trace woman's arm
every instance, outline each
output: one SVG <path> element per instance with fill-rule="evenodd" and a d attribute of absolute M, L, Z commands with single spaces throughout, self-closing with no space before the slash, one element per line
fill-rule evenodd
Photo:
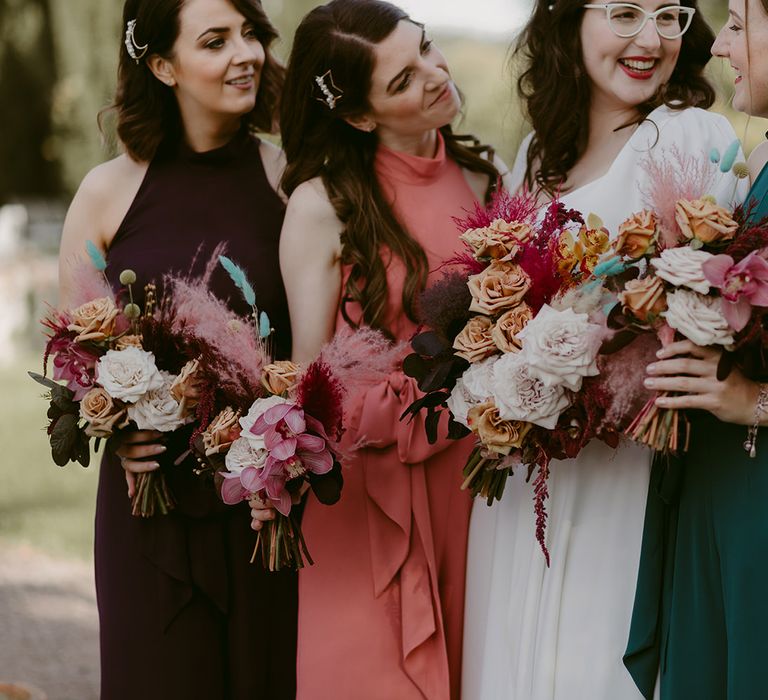
<path fill-rule="evenodd" d="M 340 299 L 342 282 L 340 237 L 343 227 L 329 201 L 324 187 L 318 178 L 299 185 L 290 197 L 280 240 L 280 267 L 287 295 L 292 330 L 293 358 L 296 362 L 309 362 L 317 356 L 320 350 L 333 336 Z"/>
<path fill-rule="evenodd" d="M 59 257 L 59 281 L 60 305 L 65 307 L 71 304 L 73 291 L 74 276 L 78 269 L 78 262 L 87 259 L 86 242 L 90 240 L 105 254 L 140 187 L 148 166 L 146 163 L 137 163 L 124 155 L 91 169 L 83 180 L 68 210 L 63 229 Z"/>
<path fill-rule="evenodd" d="M 657 352 L 659 360 L 647 367 L 648 378 L 644 381 L 647 388 L 658 391 L 679 392 L 679 396 L 660 397 L 655 403 L 662 408 L 707 410 L 721 421 L 744 425 L 753 425 L 760 384 L 746 378 L 737 368 L 733 368 L 726 379 L 721 381 L 717 380 L 717 369 L 722 351 L 700 347 L 687 340 L 673 343 Z M 768 424 L 768 416 L 764 416 L 761 424 Z"/>

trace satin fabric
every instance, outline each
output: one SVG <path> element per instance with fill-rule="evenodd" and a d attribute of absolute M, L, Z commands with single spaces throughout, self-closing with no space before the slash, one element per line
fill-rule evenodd
<path fill-rule="evenodd" d="M 420 395 L 414 381 L 397 370 L 385 382 L 375 383 L 357 397 L 345 438 L 351 444 L 366 444 L 344 468 L 345 484 L 340 503 L 328 508 L 309 497 L 304 516 L 304 534 L 316 565 L 300 571 L 298 698 L 302 700 L 393 700 L 459 700 L 466 545 L 471 499 L 461 488 L 461 469 L 472 447 L 472 438 L 458 442 L 441 439 L 434 446 L 427 443 L 423 420 L 399 421 L 404 409 Z M 435 158 L 423 159 L 380 148 L 375 162 L 378 179 L 397 216 L 427 252 L 432 274 L 461 247 L 452 217 L 474 206 L 475 198 L 459 167 L 447 158 L 442 138 Z M 408 340 L 417 328 L 404 316 L 401 303 L 405 272 L 402 263 L 382 252 L 388 262 L 389 308 L 388 325 L 397 339 Z M 359 309 L 347 308 L 353 319 L 359 318 Z M 337 329 L 345 323 L 339 315 Z"/>

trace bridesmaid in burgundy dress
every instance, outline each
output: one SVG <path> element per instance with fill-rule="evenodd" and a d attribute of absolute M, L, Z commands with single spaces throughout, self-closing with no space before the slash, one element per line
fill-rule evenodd
<path fill-rule="evenodd" d="M 119 137 L 127 153 L 94 169 L 84 180 L 67 215 L 61 247 L 61 295 L 65 304 L 75 284 L 70 259 L 84 255 L 86 239 L 94 242 L 106 253 L 108 278 L 115 287 L 122 269 L 133 268 L 140 283 L 158 279 L 166 271 L 202 273 L 218 242 L 226 243 L 228 254 L 245 268 L 255 285 L 258 303 L 269 315 L 276 330 L 278 356 L 290 353 L 290 332 L 285 293 L 278 269 L 278 242 L 285 206 L 277 191 L 282 165 L 280 150 L 251 136 L 252 130 L 272 131 L 284 72 L 268 51 L 276 33 L 257 0 L 126 0 L 116 107 Z M 271 574 L 247 562 L 254 538 L 247 505 L 224 508 L 210 483 L 195 477 L 189 460 L 173 465 L 184 452 L 188 435 L 174 433 L 163 443 L 159 433 L 143 431 L 126 438 L 114 454 L 107 451 L 101 465 L 96 518 L 96 579 L 101 629 L 102 697 L 108 700 L 194 700 L 286 700 L 295 696 L 296 576 L 291 572 Z M 144 519 L 132 517 L 129 498 L 137 472 L 164 469 L 178 506 L 170 515 Z M 216 270 L 211 287 L 237 311 L 247 312 L 224 272 Z"/>

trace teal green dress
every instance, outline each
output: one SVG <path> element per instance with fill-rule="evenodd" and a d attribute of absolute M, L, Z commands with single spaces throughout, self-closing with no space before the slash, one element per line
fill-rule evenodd
<path fill-rule="evenodd" d="M 720 422 L 707 412 L 692 412 L 691 449 L 680 458 L 657 457 L 651 475 L 633 617 L 624 662 L 643 695 L 650 700 L 659 677 L 661 700 L 754 700 L 768 697 L 768 428 L 759 431 L 756 458 L 750 458 L 743 449 L 747 427 Z M 768 166 L 761 171 L 746 200 L 754 201 L 753 220 L 768 216 Z"/>

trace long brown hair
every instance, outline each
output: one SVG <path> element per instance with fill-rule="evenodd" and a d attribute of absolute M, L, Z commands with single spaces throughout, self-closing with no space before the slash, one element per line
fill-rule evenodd
<path fill-rule="evenodd" d="M 537 0 L 533 14 L 514 47 L 512 66 L 522 62 L 522 70 L 517 83 L 518 91 L 525 104 L 534 132 L 527 156 L 526 184 L 532 188 L 539 186 L 552 195 L 567 181 L 568 174 L 584 153 L 587 146 L 591 92 L 590 80 L 584 67 L 580 30 L 584 9 L 584 0 Z M 680 54 L 670 80 L 648 101 L 637 106 L 638 121 L 642 121 L 657 107 L 664 104 L 674 109 L 683 109 L 691 106 L 709 108 L 715 100 L 714 89 L 702 73 L 711 56 L 710 51 L 715 36 L 698 10 L 687 32 L 683 35 Z M 697 0 L 682 0 L 681 5 L 697 8 Z"/>
<path fill-rule="evenodd" d="M 364 324 L 386 331 L 387 291 L 386 266 L 380 256 L 383 247 L 403 261 L 407 271 L 402 300 L 404 312 L 411 320 L 416 320 L 415 300 L 426 285 L 428 266 L 426 254 L 419 244 L 397 220 L 378 183 L 374 167 L 378 136 L 351 127 L 344 119 L 362 116 L 370 110 L 369 97 L 374 61 L 373 47 L 388 37 L 400 21 L 410 19 L 402 9 L 382 0 L 334 0 L 309 12 L 297 29 L 288 65 L 281 110 L 282 141 L 288 164 L 282 182 L 283 189 L 289 195 L 303 182 L 320 176 L 339 219 L 343 224 L 342 243 L 343 262 L 352 266 L 343 294 L 342 313 L 349 324 L 354 324 L 344 309 L 346 302 L 359 302 Z M 496 183 L 499 175 L 493 163 L 480 154 L 487 153 L 492 160 L 492 151 L 471 138 L 454 135 L 449 125 L 440 128 L 448 156 L 463 168 L 489 175 L 489 188 Z M 323 75 L 330 69 L 334 85 L 344 92 L 332 110 L 318 98 L 314 77 Z"/>
<path fill-rule="evenodd" d="M 118 80 L 115 101 L 105 111 L 114 111 L 117 115 L 117 133 L 128 154 L 136 161 L 149 161 L 154 157 L 160 144 L 166 139 L 181 138 L 183 127 L 177 102 L 173 90 L 156 79 L 143 58 L 137 62 L 130 56 L 121 40 L 118 68 Z M 285 70 L 270 52 L 270 46 L 278 35 L 258 0 L 229 0 L 236 10 L 253 24 L 254 30 L 265 51 L 265 58 L 255 107 L 242 121 L 251 131 L 276 132 L 280 98 Z M 180 31 L 180 14 L 186 0 L 126 0 L 123 11 L 123 32 L 129 21 L 135 20 L 135 39 L 138 46 L 148 45 L 146 57 L 153 53 L 171 59 L 173 48 Z"/>

